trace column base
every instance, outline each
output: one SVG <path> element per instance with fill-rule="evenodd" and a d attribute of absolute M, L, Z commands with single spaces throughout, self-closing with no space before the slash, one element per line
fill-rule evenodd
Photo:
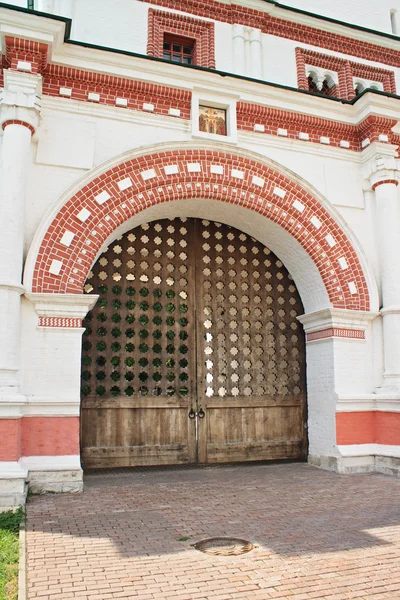
<path fill-rule="evenodd" d="M 56 493 L 79 493 L 83 491 L 83 473 L 80 463 L 80 457 L 76 455 L 69 456 L 39 457 L 27 457 L 19 460 L 28 472 L 27 479 L 29 490 L 33 494 Z"/>
<path fill-rule="evenodd" d="M 25 506 L 28 489 L 28 486 L 26 482 L 27 473 L 18 462 L 2 462 L 0 465 L 0 512 L 15 509 L 20 506 Z"/>
<path fill-rule="evenodd" d="M 393 476 L 400 477 L 400 457 L 394 456 L 386 456 L 382 454 L 363 454 L 360 448 L 360 454 L 351 456 L 309 456 L 308 463 L 315 467 L 335 472 L 343 475 L 347 474 L 368 473 L 379 473 Z"/>
<path fill-rule="evenodd" d="M 28 473 L 28 480 L 29 492 L 34 494 L 57 493 L 81 493 L 83 490 L 83 471 L 81 470 L 69 471 L 33 471 Z"/>

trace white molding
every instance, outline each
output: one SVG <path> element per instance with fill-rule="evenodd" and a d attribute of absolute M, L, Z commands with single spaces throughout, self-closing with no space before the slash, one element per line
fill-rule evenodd
<path fill-rule="evenodd" d="M 80 294 L 68 294 L 62 293 L 58 294 L 44 293 L 36 293 L 26 292 L 25 295 L 34 305 L 36 313 L 40 316 L 66 318 L 78 318 L 83 319 L 89 311 L 93 308 L 99 297 L 98 295 Z"/>
<path fill-rule="evenodd" d="M 92 117 L 107 118 L 113 121 L 118 121 L 169 129 L 176 131 L 191 132 L 191 121 L 169 116 L 156 114 L 129 108 L 122 110 L 118 107 L 112 105 L 98 104 L 75 100 L 49 96 L 42 96 L 42 117 L 46 116 L 46 111 L 48 110 L 71 114 L 86 115 Z"/>
<path fill-rule="evenodd" d="M 386 456 L 400 458 L 400 446 L 394 446 L 372 443 L 373 444 L 343 445 L 338 445 L 338 449 L 340 453 L 343 457 L 360 456 Z"/>
<path fill-rule="evenodd" d="M 248 131 L 238 130 L 238 142 L 243 145 L 248 144 L 253 144 L 260 147 L 275 148 L 296 152 L 302 154 L 309 154 L 313 156 L 332 158 L 336 160 L 342 160 L 347 163 L 351 162 L 357 164 L 362 164 L 361 153 L 341 147 L 320 145 L 320 143 L 308 141 L 306 144 L 303 139 L 284 138 L 268 134 L 261 135 L 258 133 Z"/>
<path fill-rule="evenodd" d="M 69 400 L 54 400 L 54 395 L 50 397 L 27 396 L 26 401 L 22 408 L 22 416 L 26 417 L 41 416 L 52 416 L 63 417 L 80 416 L 80 400 L 79 395 L 76 399 L 72 398 Z"/>
<path fill-rule="evenodd" d="M 15 461 L 16 462 L 0 462 L 0 483 L 2 479 L 19 479 L 27 477 L 27 471 L 19 462 Z M 0 496 L 1 494 L 1 486 L 0 488 Z"/>
<path fill-rule="evenodd" d="M 73 470 L 71 471 L 81 470 L 80 455 L 63 455 L 61 456 L 36 456 L 22 457 L 19 461 L 22 469 L 30 472 L 33 471 L 62 471 Z"/>
<path fill-rule="evenodd" d="M 400 394 L 390 394 L 380 393 L 377 390 L 377 393 L 345 394 L 339 394 L 338 397 L 336 407 L 336 412 L 357 412 L 374 411 L 400 413 Z"/>
<path fill-rule="evenodd" d="M 331 308 L 325 309 L 302 315 L 296 318 L 303 324 L 305 332 L 309 333 L 326 329 L 336 328 L 341 329 L 361 330 L 365 331 L 371 321 L 376 318 L 379 314 L 378 312 L 371 312 Z"/>

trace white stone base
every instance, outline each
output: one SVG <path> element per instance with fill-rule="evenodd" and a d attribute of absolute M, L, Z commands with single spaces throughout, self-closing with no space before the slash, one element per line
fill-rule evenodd
<path fill-rule="evenodd" d="M 27 473 L 18 462 L 2 462 L 0 465 L 0 510 L 1 512 L 12 509 L 25 504 L 28 488 L 26 481 Z"/>
<path fill-rule="evenodd" d="M 48 492 L 55 493 L 79 493 L 83 491 L 83 472 L 80 468 L 79 470 L 61 471 L 29 471 L 28 478 L 29 491 L 35 494 L 43 494 Z"/>
<path fill-rule="evenodd" d="M 27 480 L 29 485 L 29 491 L 33 493 L 38 494 L 49 492 L 58 493 L 73 493 L 82 492 L 83 488 L 83 472 L 81 468 L 79 455 L 72 455 L 70 456 L 42 457 L 29 457 L 23 458 L 19 461 L 28 472 Z"/>
<path fill-rule="evenodd" d="M 25 504 L 28 490 L 33 493 L 40 494 L 48 492 L 57 493 L 77 493 L 83 491 L 83 472 L 81 468 L 79 455 L 73 456 L 45 457 L 33 457 L 23 458 L 18 462 L 0 462 L 0 511 L 12 509 Z"/>
<path fill-rule="evenodd" d="M 379 473 L 396 476 L 400 477 L 400 458 L 392 456 L 376 455 L 357 455 L 355 456 L 321 456 L 317 457 L 313 456 L 308 456 L 308 463 L 313 466 L 326 470 L 333 471 L 342 474 L 367 473 Z"/>

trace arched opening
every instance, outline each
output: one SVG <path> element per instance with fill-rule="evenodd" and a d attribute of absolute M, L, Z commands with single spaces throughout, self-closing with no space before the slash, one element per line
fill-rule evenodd
<path fill-rule="evenodd" d="M 90 271 L 85 288 L 85 292 L 99 294 L 99 301 L 84 321 L 85 331 L 82 344 L 82 464 L 88 468 L 118 467 L 142 465 L 293 459 L 305 459 L 307 452 L 306 426 L 305 340 L 298 318 L 304 311 L 295 283 L 280 259 L 254 237 L 223 223 L 196 218 L 182 217 L 145 222 L 117 237 L 106 247 Z"/>

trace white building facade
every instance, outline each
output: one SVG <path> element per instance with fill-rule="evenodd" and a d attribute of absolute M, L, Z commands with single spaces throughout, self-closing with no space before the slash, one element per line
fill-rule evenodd
<path fill-rule="evenodd" d="M 309 12 L 325 3 L 297 2 L 291 7 L 268 1 L 119 0 L 111 4 L 102 0 L 45 0 L 28 9 L 23 1 L 0 4 L 0 506 L 23 504 L 28 484 L 33 491 L 78 491 L 82 489 L 82 451 L 86 466 L 133 466 L 140 464 L 306 458 L 311 464 L 343 473 L 373 471 L 398 474 L 400 462 L 400 176 L 400 33 L 398 0 L 380 1 L 356 26 L 342 21 L 348 3 L 335 2 L 336 12 L 323 17 Z M 230 379 L 254 380 L 258 362 L 252 363 L 252 374 L 240 371 L 253 347 L 267 355 L 267 330 L 257 334 L 257 314 L 266 314 L 270 297 L 257 280 L 262 270 L 244 271 L 251 307 L 225 326 L 241 330 L 218 347 L 193 354 L 193 376 L 199 396 L 172 390 L 165 404 L 147 386 L 110 384 L 128 372 L 96 369 L 109 347 L 112 365 L 144 364 L 149 359 L 119 355 L 121 344 L 114 336 L 129 335 L 121 326 L 102 332 L 89 324 L 90 318 L 119 323 L 117 295 L 135 293 L 119 283 L 124 263 L 126 280 L 141 282 L 135 295 L 159 292 L 148 285 L 151 260 L 123 260 L 121 240 L 130 235 L 143 241 L 130 252 L 148 257 L 149 225 L 157 232 L 177 218 L 226 226 L 227 239 L 250 239 L 266 248 L 288 272 L 303 305 L 291 327 L 304 342 L 305 380 L 288 391 L 284 370 L 298 369 L 285 359 L 273 394 L 264 382 L 273 370 L 275 357 L 263 361 L 257 394 L 251 384 L 243 389 L 244 404 L 238 405 L 241 388 L 216 383 L 216 374 L 205 373 L 206 354 L 240 353 Z M 159 430 L 180 430 L 183 437 L 165 442 L 131 442 L 136 420 L 151 404 L 153 410 L 182 410 L 182 421 L 160 417 Z M 236 288 L 240 270 L 232 267 L 231 279 L 215 279 L 219 262 L 209 268 L 210 287 L 218 289 L 229 314 L 238 314 L 245 299 L 225 292 Z M 235 418 L 222 410 L 241 410 L 240 425 L 225 429 L 224 447 L 215 441 L 214 422 Z M 279 395 L 279 423 L 287 424 L 300 405 L 294 395 L 304 393 L 305 405 L 297 412 L 302 436 L 293 434 L 297 426 L 273 430 Z M 129 312 L 151 310 L 143 299 L 122 317 L 145 324 L 147 316 Z M 185 285 L 191 287 L 190 268 L 195 242 L 181 241 L 189 271 Z M 271 311 L 272 342 L 279 346 L 278 307 Z M 178 253 L 170 253 L 169 271 L 178 271 Z M 256 435 L 259 414 L 262 409 L 267 428 Z M 118 417 L 106 417 L 116 401 L 120 410 Z M 136 372 L 142 384 L 150 371 Z M 150 431 L 153 417 L 141 416 Z M 146 332 L 134 347 L 143 349 Z M 108 253 L 116 253 L 112 268 Z M 239 329 L 248 322 L 251 333 Z"/>

